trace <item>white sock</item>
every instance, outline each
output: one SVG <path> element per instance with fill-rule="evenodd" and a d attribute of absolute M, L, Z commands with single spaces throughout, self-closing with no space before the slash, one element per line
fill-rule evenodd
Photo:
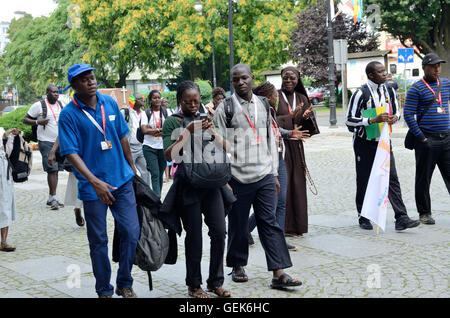
<path fill-rule="evenodd" d="M 57 200 L 56 195 L 49 195 L 49 200 L 50 202 L 54 200 Z"/>

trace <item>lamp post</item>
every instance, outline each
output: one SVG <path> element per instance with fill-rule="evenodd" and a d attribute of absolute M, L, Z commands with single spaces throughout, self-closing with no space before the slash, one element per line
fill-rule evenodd
<path fill-rule="evenodd" d="M 214 34 L 212 22 L 210 23 L 211 35 L 212 55 L 212 71 L 213 83 L 213 87 L 215 87 L 217 86 L 216 81 L 216 73 L 215 58 L 214 39 Z M 202 15 L 202 5 L 199 0 L 197 0 L 197 1 L 194 7 L 198 14 L 201 15 Z"/>
<path fill-rule="evenodd" d="M 231 74 L 231 70 L 234 65 L 234 44 L 233 31 L 233 27 L 232 14 L 233 16 L 232 7 L 232 0 L 228 0 L 228 18 L 229 38 L 229 48 L 230 52 L 229 56 L 230 72 L 230 89 L 231 93 L 234 93 L 234 89 L 232 83 Z"/>
<path fill-rule="evenodd" d="M 329 99 L 330 109 L 330 128 L 336 128 L 337 119 L 336 118 L 336 107 L 335 88 L 334 69 L 333 46 L 333 31 L 332 26 L 331 5 L 331 1 L 327 0 L 327 6 L 328 12 L 327 17 L 328 25 L 327 29 L 328 39 L 328 62 L 329 72 L 328 76 L 329 80 L 330 100 Z"/>

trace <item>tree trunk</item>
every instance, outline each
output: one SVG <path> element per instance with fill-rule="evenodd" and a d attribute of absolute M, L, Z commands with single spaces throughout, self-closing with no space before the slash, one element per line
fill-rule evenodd
<path fill-rule="evenodd" d="M 444 77 L 448 79 L 450 78 L 450 48 L 444 48 L 440 50 L 438 49 L 436 52 L 436 54 L 442 59 L 446 61 L 446 63 L 441 63 L 441 77 Z"/>

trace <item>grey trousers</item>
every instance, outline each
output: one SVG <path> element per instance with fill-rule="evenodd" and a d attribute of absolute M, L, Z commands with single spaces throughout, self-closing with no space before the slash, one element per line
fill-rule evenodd
<path fill-rule="evenodd" d="M 139 172 L 141 178 L 150 186 L 151 184 L 151 177 L 150 173 L 147 169 L 147 166 L 146 161 L 143 152 L 142 148 L 142 144 L 130 144 L 130 147 L 133 160 L 134 163 L 138 172 Z"/>

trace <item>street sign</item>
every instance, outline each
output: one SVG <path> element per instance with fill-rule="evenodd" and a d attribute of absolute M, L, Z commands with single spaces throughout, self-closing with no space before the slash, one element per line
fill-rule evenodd
<path fill-rule="evenodd" d="M 413 63 L 414 61 L 414 49 L 412 48 L 399 48 L 398 51 L 398 63 Z"/>
<path fill-rule="evenodd" d="M 345 65 L 347 62 L 347 54 L 348 48 L 347 50 L 348 45 L 347 40 L 339 39 L 337 40 L 333 40 L 334 58 L 336 66 L 337 65 Z"/>

